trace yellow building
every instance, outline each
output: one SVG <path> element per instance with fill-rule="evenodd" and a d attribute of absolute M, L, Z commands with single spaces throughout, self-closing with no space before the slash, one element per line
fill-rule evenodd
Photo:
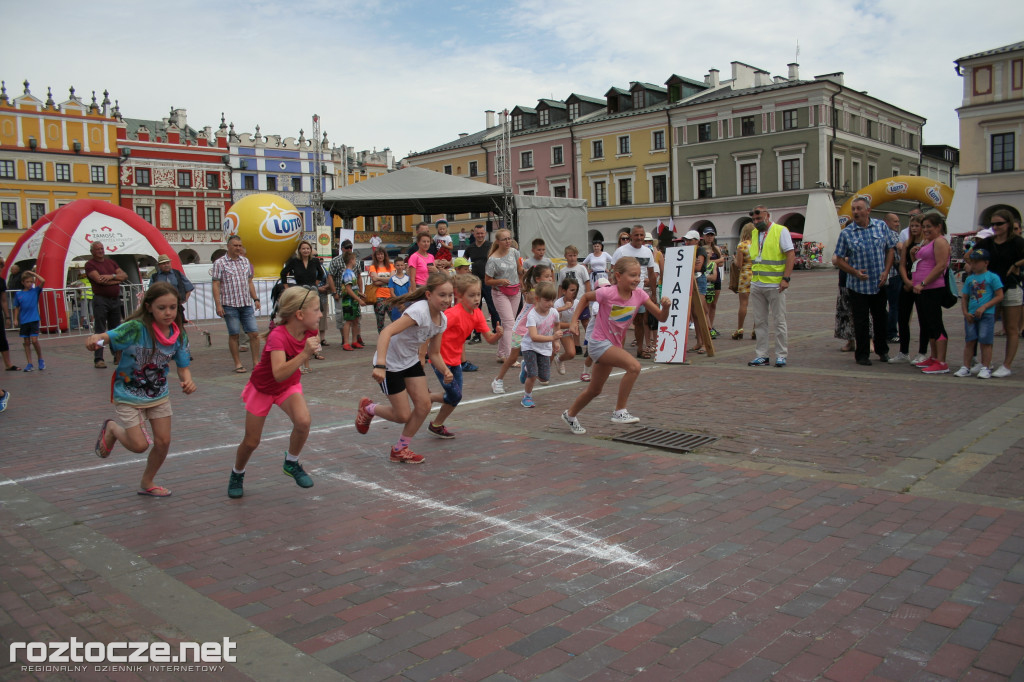
<path fill-rule="evenodd" d="M 69 98 L 60 104 L 55 103 L 49 88 L 45 102 L 31 94 L 29 82 L 25 80 L 23 94 L 12 99 L 8 96 L 5 83 L 0 83 L 0 208 L 2 212 L 2 229 L 0 233 L 0 251 L 6 254 L 24 231 L 40 217 L 74 200 L 84 198 L 103 200 L 118 204 L 118 151 L 116 133 L 119 115 L 117 105 L 112 108 L 106 92 L 101 103 L 97 103 L 95 93 L 90 104 L 83 103 L 71 87 Z"/>

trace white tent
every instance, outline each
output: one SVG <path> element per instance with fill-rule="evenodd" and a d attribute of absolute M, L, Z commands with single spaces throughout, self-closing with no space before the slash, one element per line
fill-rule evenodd
<path fill-rule="evenodd" d="M 504 192 L 500 186 L 453 176 L 417 167 L 409 167 L 399 171 L 326 192 L 324 196 L 324 208 L 346 219 L 361 216 L 469 213 L 502 213 Z M 549 256 L 560 257 L 565 246 L 574 243 L 582 252 L 587 253 L 587 222 L 586 201 L 578 199 L 516 195 L 513 199 L 517 217 L 517 238 L 524 253 L 529 253 L 529 243 L 536 237 L 545 238 Z"/>

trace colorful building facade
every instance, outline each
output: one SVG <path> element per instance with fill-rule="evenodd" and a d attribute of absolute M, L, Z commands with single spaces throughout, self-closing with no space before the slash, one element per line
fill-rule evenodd
<path fill-rule="evenodd" d="M 117 133 L 119 113 L 116 104 L 112 107 L 107 92 L 99 103 L 94 92 L 91 103 L 86 103 L 70 88 L 68 99 L 57 104 L 49 88 L 45 101 L 31 94 L 29 81 L 24 81 L 22 95 L 13 98 L 8 95 L 5 83 L 0 84 L 0 212 L 3 218 L 0 233 L 0 252 L 6 254 L 24 231 L 42 216 L 81 197 L 118 203 L 118 158 Z"/>
<path fill-rule="evenodd" d="M 120 157 L 120 205 L 135 212 L 161 231 L 184 263 L 209 263 L 225 248 L 222 226 L 223 219 L 232 202 L 231 175 L 228 153 L 228 130 L 223 119 L 216 133 L 208 126 L 200 131 L 188 126 L 186 109 L 172 109 L 168 117 L 158 120 L 125 118 L 118 130 Z"/>

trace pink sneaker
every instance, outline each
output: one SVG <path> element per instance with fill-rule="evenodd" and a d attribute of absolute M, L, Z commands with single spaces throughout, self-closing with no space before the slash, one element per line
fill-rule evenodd
<path fill-rule="evenodd" d="M 932 364 L 922 368 L 923 373 L 928 374 L 940 374 L 949 373 L 949 368 L 947 363 L 946 363 L 936 361 Z"/>
<path fill-rule="evenodd" d="M 367 410 L 367 406 L 373 402 L 368 398 L 364 397 L 359 401 L 355 423 L 357 431 L 361 434 L 367 433 L 373 417 Z"/>
<path fill-rule="evenodd" d="M 921 362 L 913 363 L 915 367 L 922 368 L 938 361 L 935 358 L 929 357 Z"/>

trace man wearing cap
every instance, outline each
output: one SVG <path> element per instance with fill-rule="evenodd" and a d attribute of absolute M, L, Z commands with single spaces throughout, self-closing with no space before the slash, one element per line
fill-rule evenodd
<path fill-rule="evenodd" d="M 157 271 L 152 275 L 148 286 L 151 287 L 158 282 L 166 282 L 178 289 L 179 297 L 183 304 L 189 299 L 194 289 L 194 286 L 183 272 L 173 269 L 171 265 L 171 260 L 169 256 L 165 254 L 161 254 L 157 260 Z"/>
<path fill-rule="evenodd" d="M 851 211 L 853 219 L 840 232 L 834 252 L 836 265 L 846 273 L 854 326 L 856 363 L 862 365 L 871 365 L 869 315 L 874 333 L 874 348 L 881 362 L 888 362 L 886 289 L 895 254 L 898 237 L 884 222 L 870 217 L 870 203 L 866 197 L 858 197 L 852 202 Z"/>
<path fill-rule="evenodd" d="M 491 329 L 495 329 L 500 321 L 492 300 L 491 289 L 485 282 L 485 269 L 492 243 L 487 238 L 486 227 L 482 224 L 478 224 L 474 226 L 469 244 L 464 247 L 464 255 L 471 261 L 471 272 L 481 280 L 481 292 L 491 320 Z M 475 333 L 469 343 L 480 343 L 482 339 L 479 333 Z"/>
<path fill-rule="evenodd" d="M 769 366 L 769 333 L 775 334 L 776 367 L 786 367 L 788 355 L 788 330 L 786 312 L 786 296 L 795 262 L 795 249 L 789 229 L 771 221 L 770 213 L 764 205 L 757 205 L 749 214 L 753 220 L 755 232 L 751 239 L 750 252 L 752 280 L 749 303 L 758 333 L 756 341 L 756 357 L 747 365 L 758 367 Z"/>
<path fill-rule="evenodd" d="M 612 259 L 613 264 L 623 257 L 633 257 L 637 259 L 641 268 L 639 288 L 646 288 L 652 300 L 659 300 L 657 296 L 657 278 L 653 251 L 650 247 L 644 246 L 643 242 L 646 236 L 646 232 L 642 225 L 634 225 L 629 234 L 630 242 L 619 246 L 613 254 Z M 647 312 L 636 312 L 633 320 L 637 357 L 651 359 L 651 353 L 646 349 L 647 326 Z"/>
<path fill-rule="evenodd" d="M 122 310 L 120 296 L 120 283 L 127 280 L 127 275 L 114 261 L 105 255 L 105 248 L 102 242 L 94 241 L 90 248 L 91 258 L 85 265 L 86 274 L 92 286 L 93 298 L 94 333 L 99 334 L 115 328 L 122 322 Z M 103 346 L 98 346 L 94 352 L 94 368 L 106 368 L 103 356 Z M 115 352 L 115 359 L 121 354 Z"/>

